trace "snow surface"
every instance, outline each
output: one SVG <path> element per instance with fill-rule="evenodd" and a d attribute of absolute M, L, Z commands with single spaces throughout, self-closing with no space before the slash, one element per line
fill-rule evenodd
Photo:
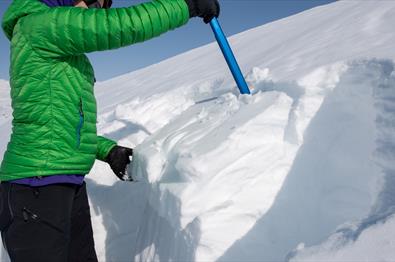
<path fill-rule="evenodd" d="M 9 84 L 7 81 L 0 79 L 0 125 L 4 124 L 5 122 L 10 121 L 11 116 L 12 116 L 11 108 L 10 93 L 9 95 L 10 89 Z"/>
<path fill-rule="evenodd" d="M 3 153 L 6 147 L 9 140 L 11 130 L 11 126 L 12 112 L 11 106 L 10 91 L 9 82 L 4 80 L 0 79 L 0 139 L 0 159 L 4 158 L 3 157 Z"/>
<path fill-rule="evenodd" d="M 120 144 L 136 148 L 130 171 L 138 182 L 128 183 L 118 181 L 106 164 L 97 161 L 87 179 L 97 251 L 100 261 L 319 261 L 394 261 L 395 205 L 395 55 L 394 44 L 395 1 L 339 1 L 241 33 L 230 38 L 231 45 L 253 92 L 252 96 L 239 95 L 232 78 L 216 43 L 193 50 L 160 63 L 101 83 L 95 88 L 99 109 L 98 128 L 100 133 L 117 140 Z M 9 135 L 9 125 L 0 125 L 0 133 Z M 2 152 L 6 144 L 0 144 Z"/>

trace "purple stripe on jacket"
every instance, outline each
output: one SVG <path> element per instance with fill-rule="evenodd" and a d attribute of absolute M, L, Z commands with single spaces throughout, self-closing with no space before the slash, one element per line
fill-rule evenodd
<path fill-rule="evenodd" d="M 84 175 L 51 175 L 53 176 L 37 177 L 25 178 L 9 181 L 11 183 L 26 185 L 34 187 L 43 186 L 54 184 L 62 183 L 75 184 L 80 185 L 83 183 L 84 179 Z"/>

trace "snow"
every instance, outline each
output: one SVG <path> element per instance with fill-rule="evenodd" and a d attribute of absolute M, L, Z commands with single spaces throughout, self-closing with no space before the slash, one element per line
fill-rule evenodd
<path fill-rule="evenodd" d="M 8 81 L 7 81 L 0 79 L 0 125 L 1 125 L 10 120 L 11 114 L 11 105 L 10 96 L 9 94 L 10 90 Z"/>
<path fill-rule="evenodd" d="M 11 124 L 12 114 L 10 94 L 10 89 L 9 82 L 5 80 L 0 79 L 0 135 L 1 139 L 0 140 L 0 159 L 4 158 L 3 157 L 3 153 L 6 147 L 9 140 L 11 129 Z"/>
<path fill-rule="evenodd" d="M 116 140 L 122 145 L 135 148 L 133 162 L 129 171 L 138 182 L 130 183 L 118 181 L 106 164 L 97 161 L 87 179 L 97 253 L 100 261 L 347 261 L 369 260 L 394 261 L 395 204 L 394 192 L 395 150 L 395 57 L 394 44 L 395 1 L 338 1 L 230 37 L 231 45 L 252 90 L 252 96 L 239 94 L 216 42 L 143 69 L 98 84 L 95 89 L 99 108 L 98 129 L 101 134 Z M 9 122 L 0 126 L 0 133 L 9 135 Z"/>
<path fill-rule="evenodd" d="M 394 261 L 395 253 L 394 235 L 395 233 L 395 218 L 393 215 L 390 217 L 385 217 L 378 220 L 372 221 L 372 223 L 361 227 L 361 224 L 355 224 L 349 225 L 345 228 L 340 230 L 319 246 L 304 249 L 302 244 L 299 246 L 298 255 L 290 261 Z"/>

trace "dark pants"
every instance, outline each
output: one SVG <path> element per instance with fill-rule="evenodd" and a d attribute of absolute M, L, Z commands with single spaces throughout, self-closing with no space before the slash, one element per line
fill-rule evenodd
<path fill-rule="evenodd" d="M 56 184 L 39 187 L 32 187 L 4 182 L 0 184 L 1 190 L 1 198 L 4 214 L 10 213 L 12 218 L 8 224 L 3 223 L 2 237 L 4 245 L 12 261 L 19 262 L 23 262 L 27 261 L 32 262 L 65 262 L 69 261 L 76 262 L 97 261 L 94 244 L 90 213 L 85 182 L 82 186 L 70 184 Z M 3 214 L 3 221 L 6 221 Z"/>

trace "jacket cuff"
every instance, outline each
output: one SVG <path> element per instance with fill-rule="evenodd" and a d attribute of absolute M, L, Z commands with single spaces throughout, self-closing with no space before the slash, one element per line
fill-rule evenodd
<path fill-rule="evenodd" d="M 105 161 L 106 158 L 111 149 L 115 147 L 117 144 L 115 141 L 108 139 L 104 137 L 98 136 L 98 141 L 97 148 L 96 159 L 103 161 Z"/>

